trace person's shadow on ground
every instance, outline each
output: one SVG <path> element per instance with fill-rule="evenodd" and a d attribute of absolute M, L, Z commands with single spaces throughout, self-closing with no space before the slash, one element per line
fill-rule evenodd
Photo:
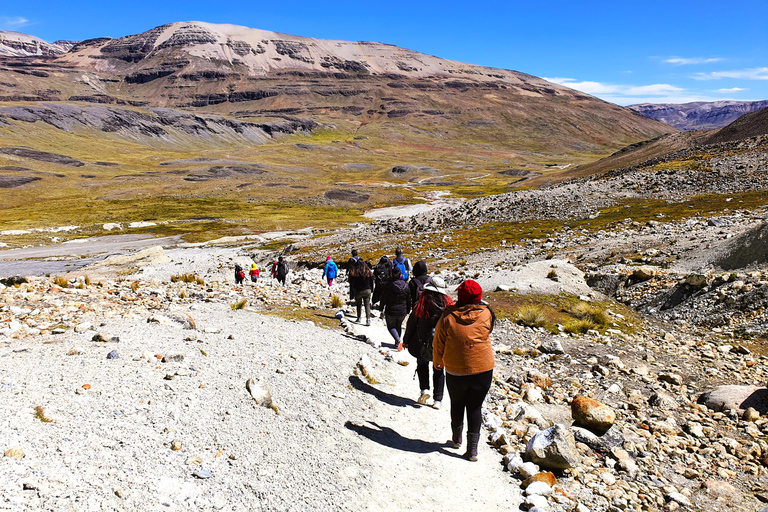
<path fill-rule="evenodd" d="M 364 425 L 360 425 L 347 421 L 344 427 L 370 440 L 384 446 L 403 451 L 423 454 L 437 452 L 454 457 L 463 458 L 460 454 L 445 449 L 449 444 L 448 442 L 444 443 L 429 442 L 417 439 L 412 439 L 404 437 L 394 430 L 388 427 L 383 427 L 373 422 L 369 422 L 374 428 Z"/>
<path fill-rule="evenodd" d="M 388 393 L 387 393 L 376 388 L 365 382 L 355 375 L 349 377 L 350 384 L 357 390 L 364 392 L 373 396 L 383 403 L 397 407 L 419 407 L 416 401 Z"/>

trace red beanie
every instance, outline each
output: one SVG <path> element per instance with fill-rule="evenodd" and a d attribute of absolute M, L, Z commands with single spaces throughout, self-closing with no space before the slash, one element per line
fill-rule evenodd
<path fill-rule="evenodd" d="M 460 302 L 467 304 L 475 304 L 480 303 L 482 296 L 482 288 L 475 280 L 464 280 L 459 286 L 457 290 L 459 303 Z"/>

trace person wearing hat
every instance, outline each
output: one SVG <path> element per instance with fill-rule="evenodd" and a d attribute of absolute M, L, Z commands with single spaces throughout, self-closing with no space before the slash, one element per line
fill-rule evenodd
<path fill-rule="evenodd" d="M 258 279 L 259 275 L 259 269 L 258 269 L 256 264 L 252 263 L 249 273 L 251 281 L 254 283 L 256 283 Z"/>
<path fill-rule="evenodd" d="M 322 277 L 327 279 L 328 286 L 331 287 L 338 273 L 338 268 L 336 264 L 333 260 L 331 256 L 328 256 Z"/>
<path fill-rule="evenodd" d="M 430 399 L 429 364 L 433 357 L 433 339 L 435 326 L 446 307 L 454 303 L 452 299 L 448 294 L 446 284 L 442 278 L 435 276 L 425 285 L 414 306 L 413 311 L 407 323 L 404 338 L 404 345 L 417 360 L 417 372 L 421 393 L 418 399 L 418 403 L 424 405 Z M 434 394 L 432 407 L 439 410 L 442 406 L 445 384 L 445 377 L 444 368 L 433 365 L 433 390 Z"/>
<path fill-rule="evenodd" d="M 458 303 L 447 307 L 435 326 L 433 354 L 433 363 L 436 368 L 446 368 L 446 383 L 451 401 L 451 418 L 452 440 L 455 449 L 461 446 L 465 412 L 467 420 L 467 450 L 463 457 L 476 462 L 480 435 L 482 404 L 490 388 L 495 365 L 494 352 L 491 345 L 490 336 L 495 324 L 495 315 L 488 305 L 482 301 L 482 287 L 474 280 L 464 280 L 457 289 Z"/>

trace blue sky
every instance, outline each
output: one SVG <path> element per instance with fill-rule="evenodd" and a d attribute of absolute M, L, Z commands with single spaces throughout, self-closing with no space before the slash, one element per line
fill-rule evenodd
<path fill-rule="evenodd" d="M 38 0 L 34 2 L 4 2 L 0 10 L 0 29 L 24 32 L 46 40 L 115 37 L 138 33 L 162 24 L 178 21 L 200 21 L 235 24 L 304 36 L 331 39 L 379 41 L 454 60 L 514 70 L 540 76 L 618 104 L 734 100 L 768 100 L 768 0 L 694 1 L 683 0 L 649 1 L 484 1 L 393 1 L 385 2 L 302 0 L 279 2 L 148 1 L 112 2 Z"/>

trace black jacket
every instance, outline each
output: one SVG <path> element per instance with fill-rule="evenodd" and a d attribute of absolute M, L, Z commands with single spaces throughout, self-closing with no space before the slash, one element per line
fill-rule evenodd
<path fill-rule="evenodd" d="M 350 276 L 349 280 L 350 290 L 350 294 L 353 299 L 356 294 L 366 290 L 373 290 L 374 286 L 374 279 L 372 274 L 370 277 L 354 276 Z"/>
<path fill-rule="evenodd" d="M 393 316 L 405 316 L 410 312 L 412 305 L 410 292 L 407 283 L 403 280 L 395 280 L 387 284 L 382 297 L 381 301 L 384 306 L 384 311 L 386 315 Z"/>

